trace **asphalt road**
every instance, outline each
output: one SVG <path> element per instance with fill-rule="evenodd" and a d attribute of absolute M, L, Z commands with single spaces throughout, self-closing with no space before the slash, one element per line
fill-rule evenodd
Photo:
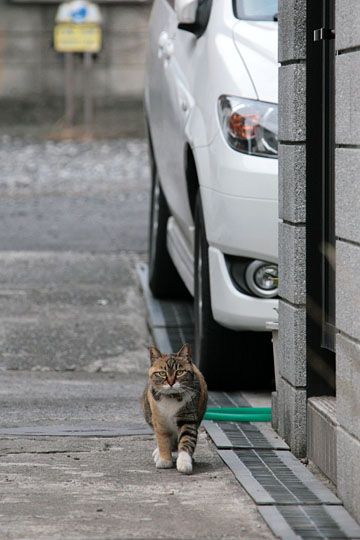
<path fill-rule="evenodd" d="M 144 307 L 135 272 L 136 263 L 146 259 L 146 237 L 149 191 L 148 167 L 145 143 L 140 140 L 101 141 L 85 143 L 51 143 L 3 137 L 0 143 L 0 489 L 0 539 L 109 539 L 148 538 L 189 539 L 202 538 L 251 539 L 274 538 L 251 501 L 221 461 L 203 432 L 200 438 L 194 476 L 183 477 L 174 470 L 157 471 L 152 461 L 153 440 L 142 418 L 139 400 L 145 383 L 148 360 L 146 348 L 150 341 L 145 321 Z"/>

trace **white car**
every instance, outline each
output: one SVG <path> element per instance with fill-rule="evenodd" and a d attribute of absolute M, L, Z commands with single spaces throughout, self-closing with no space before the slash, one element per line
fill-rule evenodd
<path fill-rule="evenodd" d="M 195 340 L 195 359 L 211 387 L 221 386 L 235 380 L 244 388 L 268 382 L 272 369 L 270 334 L 265 332 L 277 319 L 277 248 L 278 206 L 277 118 L 278 77 L 277 52 L 278 32 L 276 0 L 154 0 L 150 21 L 150 30 L 145 89 L 145 110 L 152 166 L 152 190 L 150 224 L 149 273 L 150 288 L 156 297 L 175 297 L 183 293 L 184 287 L 194 296 Z"/>

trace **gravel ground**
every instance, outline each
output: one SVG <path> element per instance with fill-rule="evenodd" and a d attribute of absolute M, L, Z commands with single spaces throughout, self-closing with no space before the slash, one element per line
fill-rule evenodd
<path fill-rule="evenodd" d="M 146 141 L 141 139 L 111 140 L 84 142 L 60 142 L 28 140 L 3 136 L 0 140 L 0 250 L 33 251 L 62 251 L 66 250 L 92 252 L 146 251 L 149 196 L 149 173 Z"/>
<path fill-rule="evenodd" d="M 28 141 L 3 135 L 0 139 L 0 192 L 1 196 L 52 194 L 97 194 L 103 192 L 117 192 L 125 199 L 127 194 L 136 193 L 139 200 L 146 197 L 149 177 L 147 148 L 146 141 L 139 139 L 132 139 L 93 141 L 86 142 L 72 141 L 57 142 L 49 141 Z"/>

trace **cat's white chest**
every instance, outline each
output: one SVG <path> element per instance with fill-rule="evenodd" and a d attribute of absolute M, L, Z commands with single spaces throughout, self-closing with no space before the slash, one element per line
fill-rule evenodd
<path fill-rule="evenodd" d="M 177 431 L 176 420 L 176 416 L 178 412 L 184 405 L 187 401 L 180 401 L 180 402 L 173 398 L 167 397 L 163 397 L 157 404 L 160 413 L 164 422 L 171 430 L 175 432 Z"/>

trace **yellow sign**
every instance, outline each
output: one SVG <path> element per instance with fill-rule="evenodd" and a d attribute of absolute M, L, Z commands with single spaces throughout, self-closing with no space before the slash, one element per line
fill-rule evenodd
<path fill-rule="evenodd" d="M 83 23 L 79 24 L 73 23 L 60 23 L 55 26 L 54 33 L 54 47 L 57 52 L 66 53 L 83 53 L 85 52 L 96 53 L 100 52 L 102 45 L 102 31 L 99 25 L 92 23 Z"/>

